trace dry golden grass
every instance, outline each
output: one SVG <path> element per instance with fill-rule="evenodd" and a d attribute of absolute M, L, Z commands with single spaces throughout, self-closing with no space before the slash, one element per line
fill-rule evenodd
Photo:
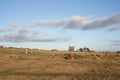
<path fill-rule="evenodd" d="M 56 51 L 52 51 L 42 50 L 35 52 L 35 50 L 33 54 L 25 54 L 25 53 L 24 49 L 16 49 L 0 48 L 0 80 L 120 80 L 120 54 L 116 53 L 86 53 L 74 52 Z M 68 60 L 64 59 L 63 54 L 66 54 L 64 53 L 69 54 L 67 53 L 80 55 L 80 59 L 76 60 L 75 59 L 71 60 Z"/>

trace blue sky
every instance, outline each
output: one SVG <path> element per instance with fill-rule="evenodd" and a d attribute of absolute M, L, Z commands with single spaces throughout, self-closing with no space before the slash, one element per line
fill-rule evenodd
<path fill-rule="evenodd" d="M 74 45 L 76 50 L 81 47 L 87 47 L 93 50 L 98 51 L 115 51 L 120 50 L 120 0 L 0 0 L 0 45 L 10 46 L 19 47 L 27 47 L 31 48 L 48 49 L 52 49 L 67 50 L 69 45 Z"/>

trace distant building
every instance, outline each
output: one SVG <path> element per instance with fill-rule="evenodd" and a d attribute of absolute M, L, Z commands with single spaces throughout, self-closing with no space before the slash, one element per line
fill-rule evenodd
<path fill-rule="evenodd" d="M 74 51 L 74 46 L 69 46 L 68 52 L 69 51 Z"/>

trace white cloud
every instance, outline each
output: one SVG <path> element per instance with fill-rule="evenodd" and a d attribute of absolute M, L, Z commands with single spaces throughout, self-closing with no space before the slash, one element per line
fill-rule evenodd
<path fill-rule="evenodd" d="M 9 24 L 9 26 L 13 27 L 17 27 L 21 24 Z"/>
<path fill-rule="evenodd" d="M 52 26 L 62 26 L 66 24 L 66 22 L 67 24 L 69 20 L 66 18 L 65 18 L 61 20 L 43 20 L 36 22 L 33 23 L 34 26 L 38 25 L 39 26 L 47 26 L 45 25 Z"/>
<path fill-rule="evenodd" d="M 70 40 L 70 39 L 66 37 L 67 38 L 57 37 L 51 37 L 53 38 L 49 37 L 34 37 L 30 39 L 30 41 L 35 42 L 65 42 Z"/>
<path fill-rule="evenodd" d="M 107 17 L 105 18 L 98 19 L 90 23 L 83 28 L 87 29 L 91 29 L 102 28 L 109 28 L 109 26 L 118 25 L 120 25 L 120 14 L 118 15 L 116 15 L 112 17 L 108 18 Z M 115 30 L 115 29 L 114 28 L 114 30 Z"/>
<path fill-rule="evenodd" d="M 83 27 L 82 29 L 86 30 L 99 28 L 105 27 L 103 25 L 105 20 L 106 20 L 108 19 L 104 17 L 102 18 L 97 19 L 93 21 L 92 21 L 84 26 Z"/>
<path fill-rule="evenodd" d="M 0 32 L 7 32 L 12 30 L 12 28 L 0 28 Z"/>
<path fill-rule="evenodd" d="M 47 26 L 45 25 L 50 26 L 57 27 L 70 28 L 75 28 L 83 26 L 91 22 L 87 17 L 74 16 L 70 18 L 66 18 L 59 20 L 43 20 L 36 22 L 35 22 L 30 25 L 35 26 Z"/>
<path fill-rule="evenodd" d="M 120 26 L 109 26 L 109 31 L 120 30 Z"/>
<path fill-rule="evenodd" d="M 27 36 L 23 34 L 15 33 L 10 33 L 12 34 L 8 33 L 10 34 L 5 34 L 0 36 L 0 41 L 5 42 L 23 42 L 27 40 Z"/>
<path fill-rule="evenodd" d="M 19 31 L 17 32 L 22 33 L 28 33 L 30 31 L 29 28 L 21 28 L 17 30 Z"/>
<path fill-rule="evenodd" d="M 109 30 L 109 26 L 113 26 L 117 25 L 120 26 L 120 14 L 110 17 L 102 17 L 98 19 L 94 20 L 93 20 L 88 17 L 74 16 L 70 17 L 72 18 L 67 18 L 52 20 L 41 20 L 36 22 L 23 24 L 21 25 L 16 24 L 12 24 L 12 26 L 38 26 L 42 27 L 43 26 L 58 27 L 62 27 L 64 30 L 64 28 L 69 29 L 77 29 L 88 30 L 92 29 L 105 28 Z M 116 30 L 119 28 L 112 28 L 114 29 L 110 29 L 112 30 Z"/>
<path fill-rule="evenodd" d="M 114 40 L 110 41 L 112 45 L 119 46 L 120 46 L 120 39 L 118 40 Z"/>
<path fill-rule="evenodd" d="M 64 42 L 69 41 L 69 38 L 65 37 L 61 37 L 59 36 L 57 37 L 53 36 L 49 36 L 49 33 L 45 32 L 47 33 L 44 32 L 41 32 L 38 28 L 34 29 L 32 28 L 34 27 L 28 27 L 22 26 L 20 27 L 16 26 L 18 27 L 14 26 L 16 27 L 10 26 L 9 27 L 1 28 L 0 29 L 0 33 L 3 33 L 1 34 L 0 35 L 0 41 L 3 42 L 62 42 L 60 41 Z M 64 23 L 64 20 L 63 21 Z"/>
<path fill-rule="evenodd" d="M 55 36 L 48 37 L 50 36 L 44 37 L 44 34 L 41 38 L 41 33 L 38 28 L 43 27 L 41 26 L 45 26 L 49 27 L 47 26 L 58 28 L 56 27 L 60 27 L 63 29 L 61 30 L 70 29 L 74 29 L 89 30 L 93 29 L 104 28 L 110 31 L 116 30 L 120 30 L 120 14 L 118 15 L 117 15 L 110 17 L 104 17 L 94 20 L 93 20 L 88 17 L 74 16 L 70 18 L 66 18 L 55 20 L 41 20 L 37 22 L 22 24 L 23 25 L 19 24 L 12 24 L 8 26 L 10 27 L 0 28 L 0 33 L 3 33 L 1 34 L 0 35 L 0 41 L 17 42 L 24 42 L 28 41 L 37 42 L 51 42 L 62 41 L 66 42 L 64 41 L 68 41 L 70 40 L 69 37 L 53 37 Z M 36 29 L 33 28 L 35 27 Z M 37 25 L 37 29 L 36 27 Z M 48 32 L 47 34 L 49 34 Z"/>
<path fill-rule="evenodd" d="M 66 24 L 65 28 L 73 28 L 71 29 L 77 28 L 81 28 L 91 22 L 92 21 L 88 19 L 90 18 L 77 16 L 72 16 L 74 17 L 70 18 L 68 23 Z"/>
<path fill-rule="evenodd" d="M 85 30 L 94 29 L 101 28 L 105 28 L 109 30 L 109 28 L 110 30 L 109 26 L 119 25 L 120 27 L 120 14 L 118 15 L 117 15 L 110 17 L 104 17 L 94 20 L 93 20 L 88 17 L 74 16 L 70 18 L 67 18 L 59 20 L 42 20 L 39 22 L 34 23 L 34 25 L 43 26 L 43 25 L 54 26 L 58 26 L 56 27 L 62 26 L 63 28 L 72 29 L 81 29 Z M 112 30 L 118 30 L 119 27 L 114 27 L 112 28 L 111 29 Z"/>
<path fill-rule="evenodd" d="M 115 43 L 120 43 L 120 40 L 112 40 L 114 41 L 109 41 Z"/>
<path fill-rule="evenodd" d="M 0 28 L 0 32 L 15 32 L 16 31 L 21 33 L 25 33 L 29 32 L 30 27 L 29 29 L 29 27 L 17 27 L 9 26 L 11 27 Z"/>
<path fill-rule="evenodd" d="M 18 32 L 14 32 L 12 33 L 8 33 L 1 35 L 0 36 L 0 41 L 3 42 L 65 42 L 71 40 L 67 37 L 48 37 L 37 35 L 26 33 L 22 32 L 24 33 Z"/>

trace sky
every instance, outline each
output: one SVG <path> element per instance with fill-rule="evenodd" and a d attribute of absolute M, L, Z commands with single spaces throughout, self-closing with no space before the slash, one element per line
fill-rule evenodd
<path fill-rule="evenodd" d="M 95 51 L 116 51 L 120 50 L 120 0 L 0 0 L 0 45 L 16 47 L 31 48 L 45 49 L 49 50 L 53 49 L 64 50 L 68 50 L 68 46 L 70 45 L 75 47 L 75 51 L 76 50 L 80 48 L 87 47 Z"/>

